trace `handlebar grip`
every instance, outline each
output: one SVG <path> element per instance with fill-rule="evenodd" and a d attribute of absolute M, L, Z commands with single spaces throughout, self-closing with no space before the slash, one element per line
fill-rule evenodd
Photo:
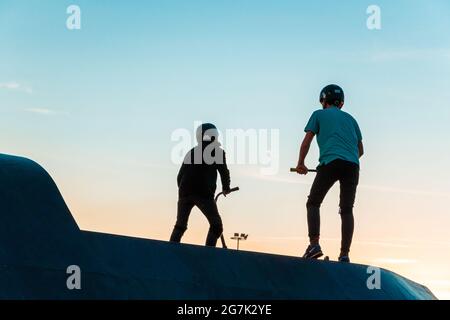
<path fill-rule="evenodd" d="M 231 188 L 229 191 L 230 193 L 233 192 L 239 191 L 239 187 L 233 187 L 235 188 Z"/>

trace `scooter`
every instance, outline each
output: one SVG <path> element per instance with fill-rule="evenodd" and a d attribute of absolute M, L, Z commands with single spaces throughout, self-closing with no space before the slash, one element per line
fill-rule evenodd
<path fill-rule="evenodd" d="M 223 233 L 221 236 L 221 240 L 222 246 L 224 249 L 227 249 L 227 246 L 224 237 Z M 215 199 L 216 204 L 218 200 L 221 195 L 223 195 L 225 196 L 223 192 L 221 192 L 217 194 L 215 198 Z M 230 189 L 228 194 L 232 193 L 233 192 L 239 191 L 239 187 L 235 187 L 235 188 Z"/>

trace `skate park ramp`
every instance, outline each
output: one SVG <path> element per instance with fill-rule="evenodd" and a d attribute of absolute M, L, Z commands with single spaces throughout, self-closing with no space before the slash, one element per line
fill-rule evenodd
<path fill-rule="evenodd" d="M 368 300 L 377 299 L 435 299 L 434 295 L 425 287 L 390 271 L 381 269 L 381 288 L 370 290 L 367 285 L 369 266 L 320 261 L 308 261 L 294 257 L 212 248 L 83 231 L 79 229 L 55 183 L 46 171 L 33 161 L 23 158 L 0 154 L 0 299 L 151 299 L 155 300 L 194 299 L 348 299 Z M 66 284 L 71 274 L 66 270 L 73 265 L 79 266 L 81 288 L 70 290 Z"/>

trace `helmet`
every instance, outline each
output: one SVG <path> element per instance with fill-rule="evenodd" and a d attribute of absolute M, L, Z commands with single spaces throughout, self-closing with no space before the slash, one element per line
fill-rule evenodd
<path fill-rule="evenodd" d="M 197 141 L 198 143 L 207 142 L 217 141 L 219 134 L 217 129 L 216 126 L 210 123 L 204 123 L 197 128 L 196 135 Z"/>
<path fill-rule="evenodd" d="M 329 104 L 338 106 L 345 101 L 345 98 L 343 89 L 337 85 L 331 84 L 322 89 L 321 93 L 320 94 L 320 102 L 322 103 L 324 102 Z"/>

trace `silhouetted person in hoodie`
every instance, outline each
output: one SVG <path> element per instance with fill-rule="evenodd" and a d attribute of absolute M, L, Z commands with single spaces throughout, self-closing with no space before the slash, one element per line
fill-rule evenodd
<path fill-rule="evenodd" d="M 216 246 L 218 238 L 222 235 L 223 229 L 222 221 L 217 208 L 214 197 L 216 191 L 217 171 L 220 174 L 224 195 L 228 195 L 230 188 L 230 175 L 226 163 L 225 152 L 219 145 L 217 128 L 212 124 L 207 123 L 201 125 L 197 130 L 197 139 L 198 145 L 188 152 L 185 158 L 178 174 L 177 180 L 179 191 L 179 195 L 177 215 L 177 220 L 171 236 L 170 241 L 175 242 L 180 242 L 183 235 L 187 228 L 189 216 L 193 207 L 197 206 L 208 220 L 210 226 L 206 241 L 207 246 Z"/>

